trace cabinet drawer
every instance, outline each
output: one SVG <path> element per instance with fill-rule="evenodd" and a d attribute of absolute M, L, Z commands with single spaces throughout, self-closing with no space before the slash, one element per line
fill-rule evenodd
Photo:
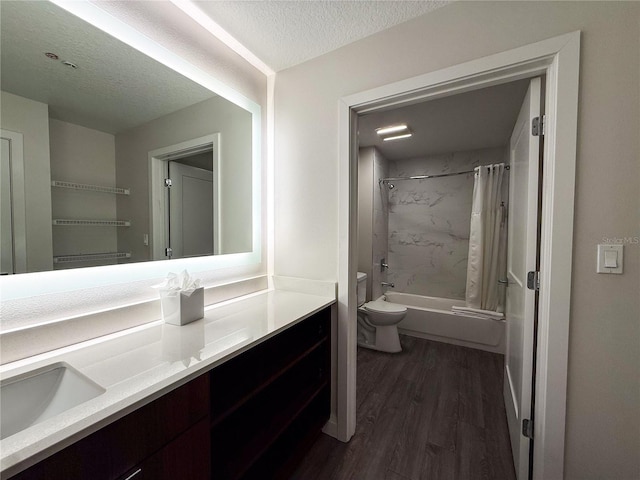
<path fill-rule="evenodd" d="M 95 480 L 119 478 L 155 452 L 187 430 L 208 414 L 208 394 L 209 390 L 208 375 L 201 376 L 135 411 L 55 454 L 11 478 L 18 479 L 36 479 L 59 480 L 88 479 Z"/>
<path fill-rule="evenodd" d="M 122 476 L 120 480 L 179 480 L 183 479 L 196 480 L 210 480 L 210 470 L 209 425 L 208 418 L 205 418 L 136 467 L 131 471 Z"/>
<path fill-rule="evenodd" d="M 246 399 L 256 393 L 264 386 L 270 383 L 296 363 L 328 341 L 328 335 L 330 331 L 330 309 L 326 308 L 279 334 L 221 365 L 212 370 L 210 376 L 211 400 L 211 414 L 214 422 L 229 414 Z"/>

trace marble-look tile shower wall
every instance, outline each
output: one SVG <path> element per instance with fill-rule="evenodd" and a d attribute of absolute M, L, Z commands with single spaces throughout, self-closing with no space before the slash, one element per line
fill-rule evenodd
<path fill-rule="evenodd" d="M 422 180 L 408 180 L 394 182 L 395 188 L 388 191 L 389 212 L 388 223 L 389 234 L 388 253 L 389 266 L 388 281 L 395 283 L 395 291 L 435 297 L 461 299 L 465 297 L 469 234 L 473 186 L 473 174 Z M 475 166 L 503 162 L 505 157 L 505 148 L 495 148 L 435 155 L 416 159 L 389 161 L 389 177 L 395 177 L 456 172 L 473 169 Z"/>

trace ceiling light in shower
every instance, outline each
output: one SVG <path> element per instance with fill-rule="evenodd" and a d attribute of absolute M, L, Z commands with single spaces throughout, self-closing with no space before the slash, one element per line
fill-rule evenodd
<path fill-rule="evenodd" d="M 391 136 L 383 138 L 383 141 L 389 141 L 402 139 L 411 137 L 413 133 L 409 132 L 404 134 Z"/>
<path fill-rule="evenodd" d="M 376 129 L 376 133 L 381 136 L 393 133 L 402 132 L 408 130 L 408 126 L 405 124 L 397 124 L 399 125 L 394 125 L 385 127 L 381 127 Z"/>

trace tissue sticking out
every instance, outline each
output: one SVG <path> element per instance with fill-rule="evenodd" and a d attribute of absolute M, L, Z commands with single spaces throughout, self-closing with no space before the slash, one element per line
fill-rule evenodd
<path fill-rule="evenodd" d="M 192 278 L 185 269 L 180 274 L 170 273 L 162 284 L 156 285 L 152 288 L 158 289 L 160 297 L 162 310 L 162 318 L 167 323 L 175 325 L 185 325 L 193 321 L 203 318 L 204 314 L 204 302 L 203 287 L 200 287 L 200 280 Z"/>
<path fill-rule="evenodd" d="M 162 284 L 152 286 L 155 288 L 166 291 L 181 292 L 187 293 L 200 287 L 200 280 L 191 277 L 186 269 L 179 274 L 177 274 L 170 272 Z"/>

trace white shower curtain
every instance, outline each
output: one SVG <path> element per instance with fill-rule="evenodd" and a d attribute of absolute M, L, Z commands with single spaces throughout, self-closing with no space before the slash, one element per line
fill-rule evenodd
<path fill-rule="evenodd" d="M 505 208 L 502 202 L 502 190 L 505 165 L 501 163 L 489 167 L 485 166 L 475 168 L 475 177 L 470 232 L 466 292 L 466 301 L 467 307 L 484 310 L 499 311 L 504 311 L 504 288 L 499 288 L 498 279 L 503 279 L 506 269 L 506 221 Z"/>

